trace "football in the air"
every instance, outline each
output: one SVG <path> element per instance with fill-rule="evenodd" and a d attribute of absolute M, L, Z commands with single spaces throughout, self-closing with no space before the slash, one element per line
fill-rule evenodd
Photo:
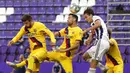
<path fill-rule="evenodd" d="M 81 7 L 75 4 L 71 4 L 70 7 L 70 12 L 74 14 L 79 12 Z"/>

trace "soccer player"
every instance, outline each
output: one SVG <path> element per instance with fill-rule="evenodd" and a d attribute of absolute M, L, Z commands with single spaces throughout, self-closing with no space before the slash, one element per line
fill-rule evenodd
<path fill-rule="evenodd" d="M 27 67 L 26 73 L 38 73 L 39 71 L 40 63 L 46 58 L 47 54 L 46 45 L 45 34 L 49 35 L 51 40 L 51 45 L 54 46 L 56 41 L 56 40 L 53 33 L 42 23 L 34 21 L 33 20 L 31 16 L 32 15 L 27 14 L 23 15 L 22 19 L 21 19 L 24 25 L 23 27 L 22 25 L 22 27 L 16 36 L 10 41 L 9 40 L 8 46 L 10 46 L 19 40 L 24 34 L 28 36 L 28 40 L 30 44 L 30 50 L 31 52 L 28 58 L 26 58 L 28 59 L 20 63 L 15 65 L 12 65 L 8 64 L 11 66 L 17 68 L 15 67 L 20 67 L 26 64 L 27 62 L 28 66 L 28 69 Z"/>
<path fill-rule="evenodd" d="M 111 37 L 112 32 L 109 28 L 108 31 L 109 37 L 110 41 L 109 39 L 110 44 L 110 48 L 106 55 L 106 66 L 107 66 L 109 70 L 108 69 L 107 73 L 123 73 L 123 70 L 124 66 L 123 62 L 120 51 L 119 50 L 118 45 L 115 39 Z"/>
<path fill-rule="evenodd" d="M 99 63 L 98 62 L 102 61 L 103 54 L 104 56 L 105 54 L 109 49 L 110 45 L 109 44 L 109 39 L 106 25 L 102 19 L 98 16 L 94 15 L 94 13 L 92 9 L 91 8 L 87 8 L 84 12 L 84 15 L 83 15 L 86 21 L 91 24 L 91 27 L 84 30 L 84 33 L 87 33 L 88 31 L 90 32 L 89 36 L 87 40 L 87 44 L 89 44 L 92 40 L 92 39 L 94 36 L 95 33 L 95 38 L 96 38 L 94 46 L 93 46 L 89 49 L 87 51 L 83 56 L 83 58 L 84 58 L 88 61 L 90 62 L 90 67 L 88 73 L 94 73 L 96 72 L 96 68 Z"/>
<path fill-rule="evenodd" d="M 81 28 L 77 26 L 78 19 L 77 15 L 73 14 L 69 14 L 67 22 L 68 23 L 68 27 L 62 29 L 58 32 L 55 33 L 55 36 L 60 36 L 64 37 L 64 40 L 61 46 L 55 51 L 48 52 L 48 56 L 49 60 L 58 61 L 62 66 L 66 73 L 73 73 L 72 64 L 72 59 L 76 51 L 80 45 L 80 41 L 82 40 L 83 32 Z"/>

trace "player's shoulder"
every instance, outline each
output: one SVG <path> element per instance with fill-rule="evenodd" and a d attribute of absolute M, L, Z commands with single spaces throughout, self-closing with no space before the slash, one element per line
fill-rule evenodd
<path fill-rule="evenodd" d="M 93 19 L 95 22 L 98 18 L 100 21 L 101 17 L 100 16 L 94 15 L 93 18 Z"/>
<path fill-rule="evenodd" d="M 78 25 L 76 30 L 82 31 L 82 30 Z"/>
<path fill-rule="evenodd" d="M 38 25 L 44 25 L 44 23 L 39 22 L 35 21 L 34 23 Z"/>
<path fill-rule="evenodd" d="M 110 38 L 110 42 L 111 41 L 116 44 L 117 43 L 115 39 L 114 38 Z"/>

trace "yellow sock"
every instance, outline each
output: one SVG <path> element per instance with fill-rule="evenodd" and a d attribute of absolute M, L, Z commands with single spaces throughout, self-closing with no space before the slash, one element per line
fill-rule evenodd
<path fill-rule="evenodd" d="M 17 67 L 21 67 L 26 65 L 26 61 L 27 60 L 23 61 L 20 63 L 16 64 Z"/>

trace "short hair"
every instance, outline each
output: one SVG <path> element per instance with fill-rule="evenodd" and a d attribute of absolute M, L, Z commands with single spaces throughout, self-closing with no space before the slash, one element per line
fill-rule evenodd
<path fill-rule="evenodd" d="M 110 38 L 111 38 L 112 32 L 112 31 L 109 27 L 107 30 L 109 37 Z"/>
<path fill-rule="evenodd" d="M 94 15 L 94 12 L 92 8 L 90 7 L 89 7 L 84 11 L 84 14 L 92 15 L 90 14 Z"/>
<path fill-rule="evenodd" d="M 29 14 L 24 14 L 21 19 L 22 22 L 24 22 L 28 20 L 29 21 L 33 20 L 32 19 L 32 16 Z"/>
<path fill-rule="evenodd" d="M 68 14 L 70 15 L 68 16 L 72 15 L 72 18 L 73 16 L 76 20 L 77 23 L 78 21 L 78 16 L 74 14 Z"/>

